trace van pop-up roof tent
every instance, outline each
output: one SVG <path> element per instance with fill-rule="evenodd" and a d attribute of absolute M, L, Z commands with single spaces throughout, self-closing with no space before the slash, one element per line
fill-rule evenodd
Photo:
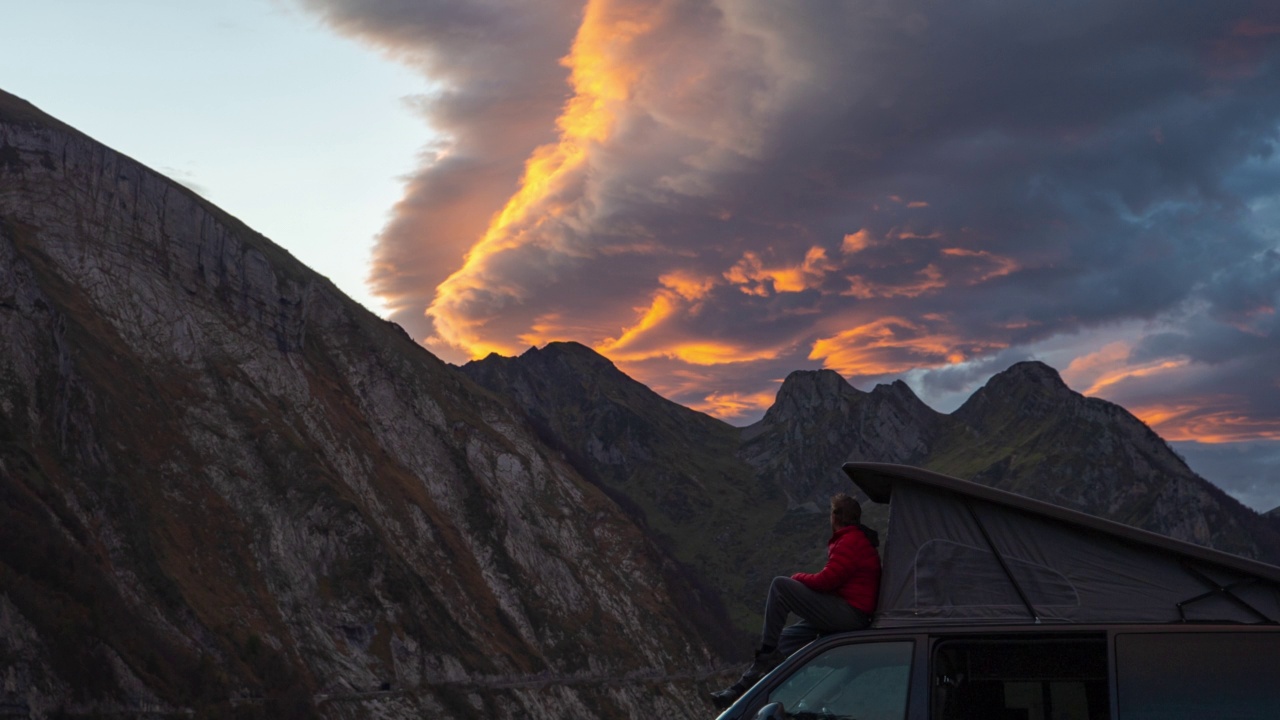
<path fill-rule="evenodd" d="M 883 573 L 874 628 L 964 624 L 1198 622 L 1274 623 L 1280 621 L 1280 568 L 1151 533 L 1062 507 L 912 467 L 877 463 L 846 463 L 842 469 L 874 502 L 890 504 L 888 533 L 883 550 Z"/>

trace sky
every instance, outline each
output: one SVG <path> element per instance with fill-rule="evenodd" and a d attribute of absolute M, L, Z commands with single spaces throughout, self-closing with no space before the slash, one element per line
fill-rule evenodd
<path fill-rule="evenodd" d="M 1257 510 L 1280 506 L 1280 8 L 1270 1 L 1066 0 L 1055 1 L 777 0 L 231 0 L 217 4 L 45 0 L 5 11 L 25 31 L 0 45 L 0 87 L 197 190 L 285 247 L 448 362 L 519 353 L 557 339 L 583 342 L 668 398 L 742 426 L 759 418 L 789 371 L 833 368 L 863 391 L 900 377 L 937 410 L 949 413 L 994 373 L 1027 358 L 1052 364 L 1074 390 L 1121 404 L 1159 432 L 1200 473 Z"/>

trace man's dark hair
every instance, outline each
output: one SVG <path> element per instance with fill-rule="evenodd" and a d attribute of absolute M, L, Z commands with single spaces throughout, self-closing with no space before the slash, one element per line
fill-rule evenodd
<path fill-rule="evenodd" d="M 859 524 L 861 519 L 861 507 L 857 500 L 847 494 L 841 493 L 833 496 L 830 501 L 832 517 L 840 524 L 846 526 L 854 526 Z"/>

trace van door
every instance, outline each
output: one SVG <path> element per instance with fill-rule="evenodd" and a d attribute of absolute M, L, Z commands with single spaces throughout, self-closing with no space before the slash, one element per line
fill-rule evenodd
<path fill-rule="evenodd" d="M 1108 720 L 1110 713 L 1106 636 L 1101 634 L 1057 637 L 1029 636 L 941 639 L 933 647 L 931 715 L 932 720 Z"/>

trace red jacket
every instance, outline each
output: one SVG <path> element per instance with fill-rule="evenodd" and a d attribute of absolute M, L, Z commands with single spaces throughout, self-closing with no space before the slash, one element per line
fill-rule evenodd
<path fill-rule="evenodd" d="M 791 577 L 815 591 L 839 595 L 851 606 L 870 615 L 876 610 L 881 570 L 880 558 L 865 534 L 856 526 L 846 526 L 835 531 L 828 543 L 828 560 L 824 568 L 817 574 L 797 573 Z"/>

